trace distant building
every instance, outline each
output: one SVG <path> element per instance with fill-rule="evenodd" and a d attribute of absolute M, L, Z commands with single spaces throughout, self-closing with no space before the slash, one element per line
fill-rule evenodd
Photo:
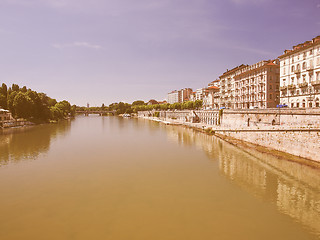
<path fill-rule="evenodd" d="M 203 103 L 204 109 L 210 109 L 210 110 L 214 109 L 218 109 L 219 107 L 219 95 L 220 97 L 219 91 L 219 87 L 215 86 L 209 84 L 205 91 L 205 95 L 203 99 Z"/>
<path fill-rule="evenodd" d="M 13 120 L 13 118 L 10 112 L 10 111 L 4 109 L 0 109 L 0 127 L 3 127 L 4 122 L 11 120 Z"/>
<path fill-rule="evenodd" d="M 176 103 L 183 103 L 185 101 L 189 101 L 190 99 L 190 95 L 192 94 L 193 90 L 190 88 L 186 88 L 179 90 L 175 90 L 169 93 L 168 92 L 167 98 L 167 102 L 171 104 Z"/>
<path fill-rule="evenodd" d="M 189 101 L 190 100 L 190 96 L 193 92 L 194 91 L 190 88 L 183 88 L 185 89 L 181 89 L 180 100 L 179 102 L 182 103 L 186 101 Z"/>
<path fill-rule="evenodd" d="M 169 93 L 168 93 L 167 97 L 167 101 L 170 105 L 171 104 L 179 102 L 180 97 L 181 98 L 180 94 L 181 96 L 181 92 L 176 90 L 173 91 Z"/>
<path fill-rule="evenodd" d="M 165 100 L 163 101 L 159 101 L 159 104 L 167 104 L 167 101 Z"/>
<path fill-rule="evenodd" d="M 152 105 L 159 104 L 159 102 L 153 99 L 152 99 L 148 101 L 147 105 Z"/>
<path fill-rule="evenodd" d="M 190 95 L 189 100 L 191 101 L 195 101 L 196 97 L 196 92 L 192 92 Z"/>
<path fill-rule="evenodd" d="M 203 100 L 204 96 L 205 96 L 206 88 L 200 88 L 196 90 L 195 93 L 194 101 L 199 100 Z"/>
<path fill-rule="evenodd" d="M 280 103 L 285 104 L 292 108 L 304 108 L 319 107 L 320 91 L 320 36 L 318 36 L 309 41 L 296 45 L 290 50 L 285 50 L 283 55 L 279 56 L 280 62 Z"/>

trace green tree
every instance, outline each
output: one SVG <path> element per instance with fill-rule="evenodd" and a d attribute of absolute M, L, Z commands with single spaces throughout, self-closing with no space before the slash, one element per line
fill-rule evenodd
<path fill-rule="evenodd" d="M 132 106 L 141 105 L 145 105 L 145 102 L 141 100 L 137 100 L 133 102 L 132 105 Z"/>
<path fill-rule="evenodd" d="M 32 115 L 32 101 L 30 97 L 28 97 L 26 93 L 20 92 L 18 92 L 13 101 L 13 106 L 15 110 L 15 113 L 16 117 L 21 118 L 29 119 Z"/>
<path fill-rule="evenodd" d="M 54 106 L 53 106 L 51 107 L 50 108 L 50 118 L 54 120 L 58 120 L 63 118 L 63 112 L 58 107 Z"/>
<path fill-rule="evenodd" d="M 6 109 L 8 108 L 7 103 L 7 93 L 8 95 L 7 87 L 5 83 L 2 83 L 2 86 L 0 88 L 0 107 Z"/>

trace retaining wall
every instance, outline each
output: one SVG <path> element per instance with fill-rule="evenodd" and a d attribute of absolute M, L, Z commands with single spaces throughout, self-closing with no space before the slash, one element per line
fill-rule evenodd
<path fill-rule="evenodd" d="M 255 109 L 253 110 L 225 110 L 221 111 L 215 110 L 199 110 L 195 111 L 191 110 L 177 111 L 163 111 L 159 112 L 159 119 L 163 121 L 173 121 L 185 124 L 193 124 L 198 127 L 210 128 L 216 132 L 231 137 L 263 146 L 320 162 L 320 109 L 279 109 Z M 138 117 L 152 117 L 155 111 L 138 112 Z"/>

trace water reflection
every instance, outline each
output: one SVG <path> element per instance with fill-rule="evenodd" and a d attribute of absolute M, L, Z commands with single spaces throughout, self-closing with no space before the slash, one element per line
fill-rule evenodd
<path fill-rule="evenodd" d="M 69 121 L 65 121 L 58 124 L 46 124 L 38 126 L 32 127 L 17 128 L 11 129 L 5 129 L 0 132 L 0 165 L 4 165 L 10 162 L 15 162 L 28 159 L 34 159 L 38 157 L 41 153 L 46 153 L 49 149 L 51 142 L 59 136 L 62 136 L 66 134 L 66 132 L 70 130 L 71 122 Z"/>
<path fill-rule="evenodd" d="M 216 137 L 207 135 L 187 128 L 172 126 L 161 126 L 166 128 L 168 140 L 187 146 L 195 145 L 200 149 L 204 150 L 210 159 L 219 164 L 220 172 L 234 183 L 254 195 L 266 201 L 271 202 L 277 207 L 279 211 L 291 217 L 296 221 L 301 223 L 311 231 L 320 236 L 320 171 L 318 170 L 298 163 L 281 160 L 271 156 L 267 156 L 256 152 L 246 152 L 224 142 Z"/>

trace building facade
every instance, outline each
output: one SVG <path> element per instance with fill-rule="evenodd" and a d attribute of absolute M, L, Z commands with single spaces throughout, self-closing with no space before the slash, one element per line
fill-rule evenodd
<path fill-rule="evenodd" d="M 228 70 L 225 72 L 219 77 L 220 81 L 220 94 L 219 107 L 222 108 L 235 108 L 234 98 L 235 94 L 235 78 L 238 70 L 242 70 L 241 69 L 246 67 L 248 65 L 241 65 L 236 67 L 230 70 L 226 69 Z"/>
<path fill-rule="evenodd" d="M 171 104 L 179 102 L 180 98 L 181 100 L 181 92 L 177 90 L 175 90 L 173 91 L 169 93 L 168 93 L 167 97 L 167 101 L 170 105 Z"/>
<path fill-rule="evenodd" d="M 279 103 L 279 87 L 280 83 L 279 78 L 279 60 L 268 61 L 261 61 L 255 64 L 238 69 L 235 74 L 234 81 L 234 85 L 233 108 L 238 109 L 261 108 L 261 109 L 268 108 L 275 108 Z"/>
<path fill-rule="evenodd" d="M 285 104 L 292 108 L 306 108 L 319 107 L 320 91 L 320 36 L 318 36 L 309 41 L 295 46 L 290 50 L 285 50 L 283 55 L 279 56 L 280 62 L 280 100 L 281 104 Z"/>
<path fill-rule="evenodd" d="M 11 114 L 8 110 L 2 109 L 0 109 L 0 127 L 4 127 L 2 126 L 6 123 L 5 122 L 9 121 L 14 119 L 13 118 Z"/>
<path fill-rule="evenodd" d="M 219 107 L 219 88 L 216 86 L 211 86 L 209 85 L 207 89 L 206 87 L 205 95 L 203 99 L 203 105 L 204 109 L 211 110 L 220 108 Z"/>
<path fill-rule="evenodd" d="M 190 100 L 190 96 L 193 92 L 194 91 L 190 88 L 183 88 L 185 89 L 181 89 L 180 100 L 179 102 L 182 103 L 186 101 L 189 101 Z"/>

